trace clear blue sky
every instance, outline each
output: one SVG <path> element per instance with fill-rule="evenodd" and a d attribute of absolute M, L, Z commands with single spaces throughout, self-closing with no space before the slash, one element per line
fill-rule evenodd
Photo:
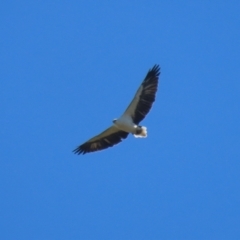
<path fill-rule="evenodd" d="M 61 1 L 13 1 L 1 2 L 0 15 L 0 104 L 1 108 L 0 115 L 0 239 L 9 240 L 44 239 L 120 239 L 156 240 L 181 239 L 240 239 L 240 38 L 240 1 Z M 148 127 L 148 139 L 136 139 L 132 136 L 113 148 L 96 153 L 78 156 L 71 153 L 74 148 L 109 126 L 124 111 L 147 72 L 156 63 L 161 65 L 160 85 L 156 101 L 150 113 L 142 124 Z"/>

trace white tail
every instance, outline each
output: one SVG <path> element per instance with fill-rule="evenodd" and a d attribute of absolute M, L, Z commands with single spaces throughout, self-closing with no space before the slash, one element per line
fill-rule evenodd
<path fill-rule="evenodd" d="M 139 138 L 146 138 L 147 136 L 147 128 L 143 126 L 141 127 L 142 129 L 141 133 L 137 135 L 135 134 L 134 133 L 134 137 Z"/>

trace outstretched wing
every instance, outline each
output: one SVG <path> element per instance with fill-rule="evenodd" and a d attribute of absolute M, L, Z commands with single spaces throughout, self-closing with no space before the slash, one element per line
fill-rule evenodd
<path fill-rule="evenodd" d="M 124 113 L 124 115 L 127 115 L 132 117 L 134 123 L 137 124 L 142 121 L 150 110 L 154 101 L 155 101 L 155 97 L 158 87 L 158 81 L 160 73 L 160 69 L 159 65 L 153 65 L 155 66 L 151 69 L 150 69 L 142 83 L 136 93 L 132 101 Z"/>
<path fill-rule="evenodd" d="M 127 137 L 129 133 L 120 130 L 114 126 L 112 126 L 100 134 L 92 138 L 83 144 L 77 147 L 73 152 L 77 154 L 83 154 L 101 150 L 111 147 L 121 142 L 123 138 L 124 139 L 127 138 Z"/>

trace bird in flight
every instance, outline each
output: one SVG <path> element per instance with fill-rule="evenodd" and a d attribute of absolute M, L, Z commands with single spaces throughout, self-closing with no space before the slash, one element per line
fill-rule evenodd
<path fill-rule="evenodd" d="M 145 78 L 138 89 L 132 101 L 120 118 L 113 120 L 113 125 L 98 135 L 90 139 L 86 142 L 76 148 L 73 152 L 77 154 L 83 154 L 102 150 L 120 143 L 122 139 L 126 139 L 129 133 L 131 133 L 137 138 L 143 138 L 147 137 L 147 128 L 138 124 L 143 120 L 150 110 L 155 99 L 156 94 L 158 86 L 158 81 L 160 73 L 160 69 L 159 65 L 154 65 L 152 69 L 149 70 Z"/>

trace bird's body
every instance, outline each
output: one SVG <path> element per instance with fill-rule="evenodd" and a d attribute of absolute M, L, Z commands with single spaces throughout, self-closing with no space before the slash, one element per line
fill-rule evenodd
<path fill-rule="evenodd" d="M 131 117 L 125 114 L 123 114 L 120 118 L 113 121 L 115 126 L 119 129 L 123 131 L 131 133 L 136 137 L 147 137 L 147 131 L 146 127 L 140 126 L 134 123 Z"/>
<path fill-rule="evenodd" d="M 158 84 L 158 80 L 160 73 L 160 69 L 158 65 L 155 65 L 147 74 L 144 80 L 138 89 L 132 101 L 126 110 L 119 119 L 113 119 L 113 125 L 106 130 L 100 134 L 92 138 L 86 142 L 75 149 L 74 152 L 78 154 L 83 154 L 91 152 L 97 151 L 111 147 L 120 142 L 127 137 L 129 133 L 133 134 L 136 137 L 147 137 L 147 128 L 138 124 L 141 122 L 150 110 L 154 101 L 157 90 Z"/>
<path fill-rule="evenodd" d="M 133 122 L 131 117 L 127 115 L 125 115 L 123 114 L 120 118 L 113 121 L 114 125 L 119 129 L 124 131 L 127 132 L 134 134 L 137 127 L 137 125 Z"/>

